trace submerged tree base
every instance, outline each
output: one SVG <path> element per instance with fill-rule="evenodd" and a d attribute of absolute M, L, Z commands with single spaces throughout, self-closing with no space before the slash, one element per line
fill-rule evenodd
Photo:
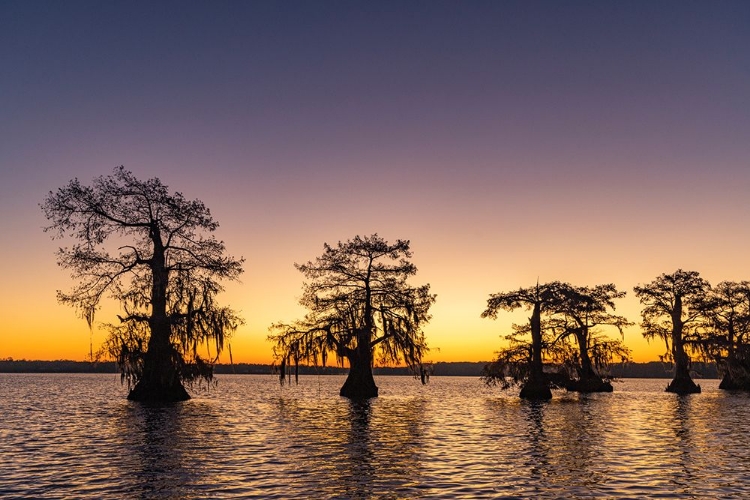
<path fill-rule="evenodd" d="M 675 378 L 666 388 L 666 392 L 670 392 L 678 394 L 685 394 L 700 393 L 701 389 L 699 385 L 695 384 L 693 380 L 689 377 L 685 378 Z"/>
<path fill-rule="evenodd" d="M 735 379 L 727 373 L 722 379 L 719 386 L 719 389 L 726 390 L 733 390 L 750 391 L 750 380 L 744 379 Z"/>
<path fill-rule="evenodd" d="M 375 384 L 371 369 L 369 365 L 364 368 L 360 368 L 355 365 L 351 368 L 346 380 L 340 391 L 340 396 L 355 400 L 360 400 L 373 398 L 378 396 L 378 388 Z"/>
<path fill-rule="evenodd" d="M 373 383 L 372 387 L 352 387 L 345 384 L 340 391 L 340 396 L 348 398 L 354 400 L 361 400 L 373 398 L 378 397 L 378 388 Z"/>
<path fill-rule="evenodd" d="M 611 383 L 600 378 L 590 378 L 592 379 L 572 380 L 565 386 L 567 391 L 572 392 L 586 393 L 609 392 L 613 392 L 613 387 Z"/>
<path fill-rule="evenodd" d="M 176 402 L 190 400 L 190 396 L 182 384 L 176 384 L 170 387 L 166 387 L 154 384 L 147 384 L 140 380 L 127 396 L 128 400 L 144 402 Z"/>
<path fill-rule="evenodd" d="M 520 393 L 520 397 L 524 399 L 537 400 L 548 400 L 552 398 L 552 393 L 548 383 L 540 383 L 528 382 L 522 386 Z"/>

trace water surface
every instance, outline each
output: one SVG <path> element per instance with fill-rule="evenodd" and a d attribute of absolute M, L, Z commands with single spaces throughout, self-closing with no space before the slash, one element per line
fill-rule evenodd
<path fill-rule="evenodd" d="M 583 395 L 556 392 L 552 401 L 540 403 L 521 402 L 516 393 L 487 388 L 475 377 L 433 377 L 427 387 L 408 377 L 378 377 L 381 397 L 357 404 L 337 396 L 343 376 L 302 377 L 298 386 L 280 386 L 274 376 L 222 375 L 217 386 L 187 402 L 159 407 L 129 402 L 116 374 L 0 374 L 0 497 L 55 498 L 336 498 L 673 497 L 750 497 L 750 396 L 717 390 L 718 380 L 702 380 L 703 394 L 681 396 L 665 393 L 666 380 L 627 380 L 615 385 L 615 393 Z"/>

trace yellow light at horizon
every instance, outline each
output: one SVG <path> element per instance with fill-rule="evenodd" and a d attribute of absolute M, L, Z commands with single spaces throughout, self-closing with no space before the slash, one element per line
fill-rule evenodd
<path fill-rule="evenodd" d="M 94 352 L 100 347 L 106 335 L 99 327 L 90 332 L 85 321 L 77 317 L 74 309 L 58 304 L 55 298 L 55 289 L 69 290 L 74 284 L 66 271 L 57 267 L 47 235 L 40 235 L 38 239 L 46 243 L 24 256 L 38 262 L 36 267 L 10 268 L 6 274 L 7 285 L 0 292 L 0 305 L 3 321 L 0 333 L 0 358 L 29 359 L 63 359 L 84 360 L 88 358 L 92 340 Z M 489 361 L 504 343 L 503 336 L 510 332 L 512 322 L 527 322 L 528 311 L 503 312 L 494 320 L 481 318 L 489 293 L 528 285 L 528 278 L 512 275 L 503 277 L 501 272 L 471 272 L 461 267 L 444 267 L 442 255 L 430 254 L 428 245 L 419 255 L 424 255 L 424 260 L 414 259 L 421 272 L 413 279 L 416 284 L 429 282 L 438 297 L 432 311 L 433 319 L 423 328 L 431 350 L 428 354 L 428 361 Z M 266 339 L 270 324 L 281 321 L 292 321 L 303 316 L 306 311 L 296 303 L 304 277 L 291 265 L 294 259 L 314 258 L 320 250 L 320 245 L 310 243 L 310 249 L 280 252 L 265 246 L 253 246 L 241 283 L 227 283 L 219 301 L 239 311 L 246 321 L 230 340 L 235 362 L 268 363 L 272 362 L 272 346 Z M 661 341 L 645 342 L 637 325 L 640 320 L 640 305 L 626 284 L 621 288 L 628 291 L 628 296 L 617 303 L 617 312 L 637 324 L 625 332 L 625 344 L 632 349 L 634 361 L 653 361 L 666 351 Z M 120 310 L 119 305 L 107 301 L 97 315 L 98 321 L 115 323 Z M 612 276 L 613 280 L 626 281 L 626 273 Z M 488 267 L 488 262 L 479 262 L 480 269 Z M 647 282 L 655 276 L 647 276 L 639 282 Z M 229 362 L 228 351 L 220 359 Z M 599 281 L 589 275 L 583 275 L 592 282 Z M 582 280 L 570 280 L 579 284 Z"/>

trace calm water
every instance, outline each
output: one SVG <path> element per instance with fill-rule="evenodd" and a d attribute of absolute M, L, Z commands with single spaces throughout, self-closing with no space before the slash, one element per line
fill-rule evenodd
<path fill-rule="evenodd" d="M 155 408 L 125 401 L 126 392 L 115 375 L 0 374 L 0 498 L 442 498 L 562 497 L 750 497 L 750 396 L 719 391 L 715 380 L 702 381 L 703 394 L 680 397 L 662 392 L 667 380 L 627 380 L 616 385 L 614 393 L 583 396 L 558 392 L 550 403 L 529 403 L 495 389 L 486 388 L 475 378 L 434 377 L 427 387 L 408 377 L 379 377 L 381 397 L 364 404 L 353 404 L 337 395 L 343 377 L 305 377 L 299 386 L 280 387 L 274 376 L 224 375 L 209 393 L 199 393 L 189 402 Z"/>

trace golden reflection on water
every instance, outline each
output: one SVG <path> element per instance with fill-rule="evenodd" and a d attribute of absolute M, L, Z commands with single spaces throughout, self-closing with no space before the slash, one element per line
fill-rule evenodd
<path fill-rule="evenodd" d="M 191 446 L 192 442 L 201 440 L 199 423 L 200 419 L 195 420 L 194 415 L 200 415 L 204 410 L 199 403 L 156 405 L 126 401 L 119 405 L 113 419 L 113 435 L 118 442 L 123 453 L 118 462 L 122 470 L 121 477 L 133 478 L 120 486 L 125 493 L 142 498 L 169 498 L 186 484 L 200 483 L 203 469 L 195 466 L 194 453 L 199 450 Z"/>
<path fill-rule="evenodd" d="M 381 398 L 355 403 L 336 395 L 341 379 L 324 377 L 281 389 L 272 377 L 223 376 L 217 391 L 197 394 L 191 401 L 162 407 L 124 401 L 125 389 L 103 377 L 4 377 L 0 410 L 5 416 L 0 432 L 0 497 L 141 498 L 431 498 L 568 497 L 639 498 L 651 496 L 746 497 L 750 494 L 746 464 L 750 462 L 750 396 L 721 392 L 705 380 L 703 394 L 685 396 L 663 393 L 663 381 L 627 381 L 610 394 L 580 395 L 558 392 L 550 402 L 531 403 L 484 387 L 475 379 L 434 377 L 428 387 L 400 377 L 380 378 Z"/>
<path fill-rule="evenodd" d="M 397 400 L 351 401 L 341 398 L 333 405 L 326 402 L 279 398 L 276 402 L 276 418 L 280 425 L 279 434 L 282 448 L 298 452 L 278 464 L 283 468 L 282 474 L 300 483 L 306 482 L 311 476 L 316 478 L 315 492 L 324 496 L 338 491 L 343 498 L 366 498 L 374 495 L 376 490 L 390 487 L 397 491 L 403 488 L 408 489 L 419 484 L 419 450 L 422 445 L 424 401 L 411 399 Z"/>

